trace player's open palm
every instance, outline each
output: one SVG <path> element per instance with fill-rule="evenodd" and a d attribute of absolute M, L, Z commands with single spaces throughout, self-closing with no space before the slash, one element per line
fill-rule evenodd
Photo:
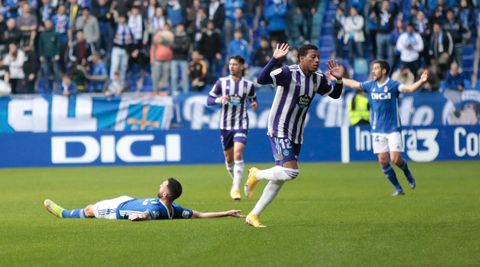
<path fill-rule="evenodd" d="M 428 70 L 424 70 L 421 75 L 420 79 L 423 83 L 427 82 L 428 78 Z"/>
<path fill-rule="evenodd" d="M 342 74 L 338 64 L 335 60 L 329 59 L 331 60 L 328 60 L 326 64 L 327 64 L 328 70 L 326 73 L 327 78 L 331 80 L 337 80 L 342 79 Z"/>
<path fill-rule="evenodd" d="M 288 54 L 289 50 L 289 47 L 288 43 L 282 43 L 281 45 L 277 44 L 275 51 L 273 52 L 273 56 L 275 59 L 279 59 L 284 57 Z"/>

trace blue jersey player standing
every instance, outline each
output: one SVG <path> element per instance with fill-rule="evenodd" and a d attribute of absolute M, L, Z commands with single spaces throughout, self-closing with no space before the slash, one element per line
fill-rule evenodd
<path fill-rule="evenodd" d="M 169 178 L 161 183 L 157 197 L 159 198 L 148 198 L 142 199 L 126 196 L 122 196 L 112 199 L 100 201 L 94 204 L 88 205 L 84 208 L 69 210 L 64 209 L 49 199 L 44 200 L 44 205 L 47 210 L 54 215 L 60 218 L 87 218 L 110 219 L 127 219 L 131 221 L 151 220 L 174 219 L 207 218 L 228 217 L 226 216 L 238 217 L 242 217 L 240 210 L 231 210 L 220 212 L 201 212 L 182 207 L 174 202 L 182 193 L 182 186 L 175 178 Z"/>
<path fill-rule="evenodd" d="M 343 88 L 342 81 L 338 66 L 332 61 L 327 62 L 329 76 L 317 71 L 319 64 L 319 55 L 318 48 L 313 45 L 305 45 L 299 48 L 298 53 L 299 64 L 287 66 L 271 71 L 279 60 L 287 55 L 289 50 L 288 43 L 276 47 L 272 58 L 263 69 L 258 78 L 259 84 L 273 84 L 276 88 L 276 92 L 268 118 L 268 134 L 276 166 L 265 170 L 260 170 L 254 167 L 250 169 L 247 181 L 245 185 L 245 193 L 247 197 L 251 197 L 254 189 L 261 180 L 269 181 L 254 208 L 246 218 L 246 223 L 255 227 L 265 227 L 260 221 L 259 217 L 268 204 L 275 198 L 284 183 L 297 177 L 299 170 L 297 162 L 303 140 L 303 136 L 305 120 L 308 110 L 313 98 L 318 94 L 336 99 L 340 98 Z M 330 77 L 333 83 L 329 81 L 326 77 Z"/>
<path fill-rule="evenodd" d="M 372 80 L 363 82 L 359 82 L 351 79 L 343 79 L 345 86 L 355 89 L 364 91 L 367 93 L 371 109 L 371 127 L 373 148 L 373 152 L 378 155 L 378 160 L 385 175 L 395 188 L 393 196 L 403 195 L 404 191 L 399 183 L 394 170 L 390 164 L 390 160 L 403 171 L 409 184 L 413 190 L 416 186 L 416 182 L 413 175 L 409 169 L 406 161 L 402 158 L 403 146 L 401 134 L 401 125 L 398 107 L 399 94 L 413 92 L 420 88 L 428 79 L 428 71 L 423 72 L 419 80 L 410 85 L 404 85 L 392 80 L 388 76 L 391 66 L 385 61 L 381 60 L 377 60 L 372 63 L 372 71 L 371 69 Z"/>
<path fill-rule="evenodd" d="M 244 151 L 247 140 L 249 122 L 247 110 L 247 100 L 249 100 L 253 111 L 258 107 L 255 92 L 255 88 L 252 82 L 243 78 L 245 59 L 238 55 L 230 57 L 229 62 L 229 66 L 230 76 L 220 78 L 214 85 L 209 94 L 207 101 L 208 105 L 221 104 L 220 126 L 221 134 L 221 141 L 224 152 L 225 162 L 226 168 L 233 181 L 230 191 L 230 195 L 233 200 L 241 200 L 240 186 L 244 170 Z"/>

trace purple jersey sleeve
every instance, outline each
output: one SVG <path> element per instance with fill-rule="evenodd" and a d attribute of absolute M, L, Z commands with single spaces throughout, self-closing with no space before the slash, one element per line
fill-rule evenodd
<path fill-rule="evenodd" d="M 343 85 L 342 83 L 338 84 L 339 83 L 334 82 L 334 84 L 331 84 L 325 75 L 316 73 L 315 75 L 319 75 L 320 76 L 320 80 L 319 85 L 317 89 L 317 93 L 321 94 L 323 96 L 328 96 L 332 98 L 337 99 L 340 97 L 343 90 Z"/>
<path fill-rule="evenodd" d="M 222 81 L 218 80 L 217 81 L 210 91 L 207 100 L 207 105 L 211 106 L 216 104 L 215 102 L 216 98 L 221 96 L 222 93 L 221 82 Z"/>
<path fill-rule="evenodd" d="M 255 102 L 256 100 L 256 89 L 254 84 L 252 83 L 249 89 L 248 93 L 248 97 L 251 102 Z"/>

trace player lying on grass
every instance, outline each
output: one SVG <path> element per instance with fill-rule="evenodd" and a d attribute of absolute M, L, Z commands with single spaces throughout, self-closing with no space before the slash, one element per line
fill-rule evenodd
<path fill-rule="evenodd" d="M 64 209 L 49 199 L 44 200 L 44 205 L 47 210 L 54 215 L 60 218 L 83 218 L 116 219 L 128 219 L 132 221 L 150 220 L 173 219 L 208 218 L 214 218 L 231 216 L 232 217 L 243 217 L 240 210 L 231 210 L 219 212 L 201 212 L 185 208 L 173 202 L 176 199 L 182 194 L 182 186 L 175 178 L 169 178 L 161 183 L 158 194 L 158 198 L 152 198 L 140 199 L 127 196 L 123 196 L 112 199 L 100 201 L 93 205 L 89 205 L 84 208 L 69 210 Z"/>
<path fill-rule="evenodd" d="M 421 75 L 419 80 L 410 85 L 404 85 L 392 80 L 389 78 L 390 66 L 386 61 L 380 60 L 374 60 L 371 69 L 372 80 L 361 82 L 349 79 L 343 79 L 344 86 L 359 90 L 363 90 L 368 94 L 369 102 L 371 109 L 371 126 L 373 150 L 374 154 L 377 154 L 382 171 L 395 188 L 392 196 L 404 195 L 403 189 L 398 181 L 394 169 L 390 166 L 390 161 L 399 167 L 404 173 L 409 185 L 413 190 L 416 186 L 416 181 L 408 166 L 406 160 L 402 159 L 403 146 L 401 134 L 401 125 L 400 116 L 398 108 L 399 94 L 415 92 L 428 80 L 428 71 L 424 71 Z"/>

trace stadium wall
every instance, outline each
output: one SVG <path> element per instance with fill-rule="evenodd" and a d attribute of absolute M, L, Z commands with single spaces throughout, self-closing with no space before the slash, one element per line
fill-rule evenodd
<path fill-rule="evenodd" d="M 224 163 L 218 130 L 172 130 L 170 131 L 136 131 L 65 133 L 0 133 L 1 146 L 0 167 L 41 167 L 64 166 L 154 165 L 171 164 L 205 164 Z M 406 158 L 419 162 L 425 162 L 439 160 L 480 160 L 480 128 L 475 126 L 443 126 L 441 127 L 411 127 L 403 131 Z M 305 133 L 305 144 L 301 149 L 300 162 L 316 162 L 321 161 L 344 162 L 377 160 L 373 155 L 369 129 L 358 127 L 327 128 L 308 129 Z M 269 141 L 263 129 L 254 129 L 249 132 L 245 158 L 246 162 L 273 162 Z"/>

